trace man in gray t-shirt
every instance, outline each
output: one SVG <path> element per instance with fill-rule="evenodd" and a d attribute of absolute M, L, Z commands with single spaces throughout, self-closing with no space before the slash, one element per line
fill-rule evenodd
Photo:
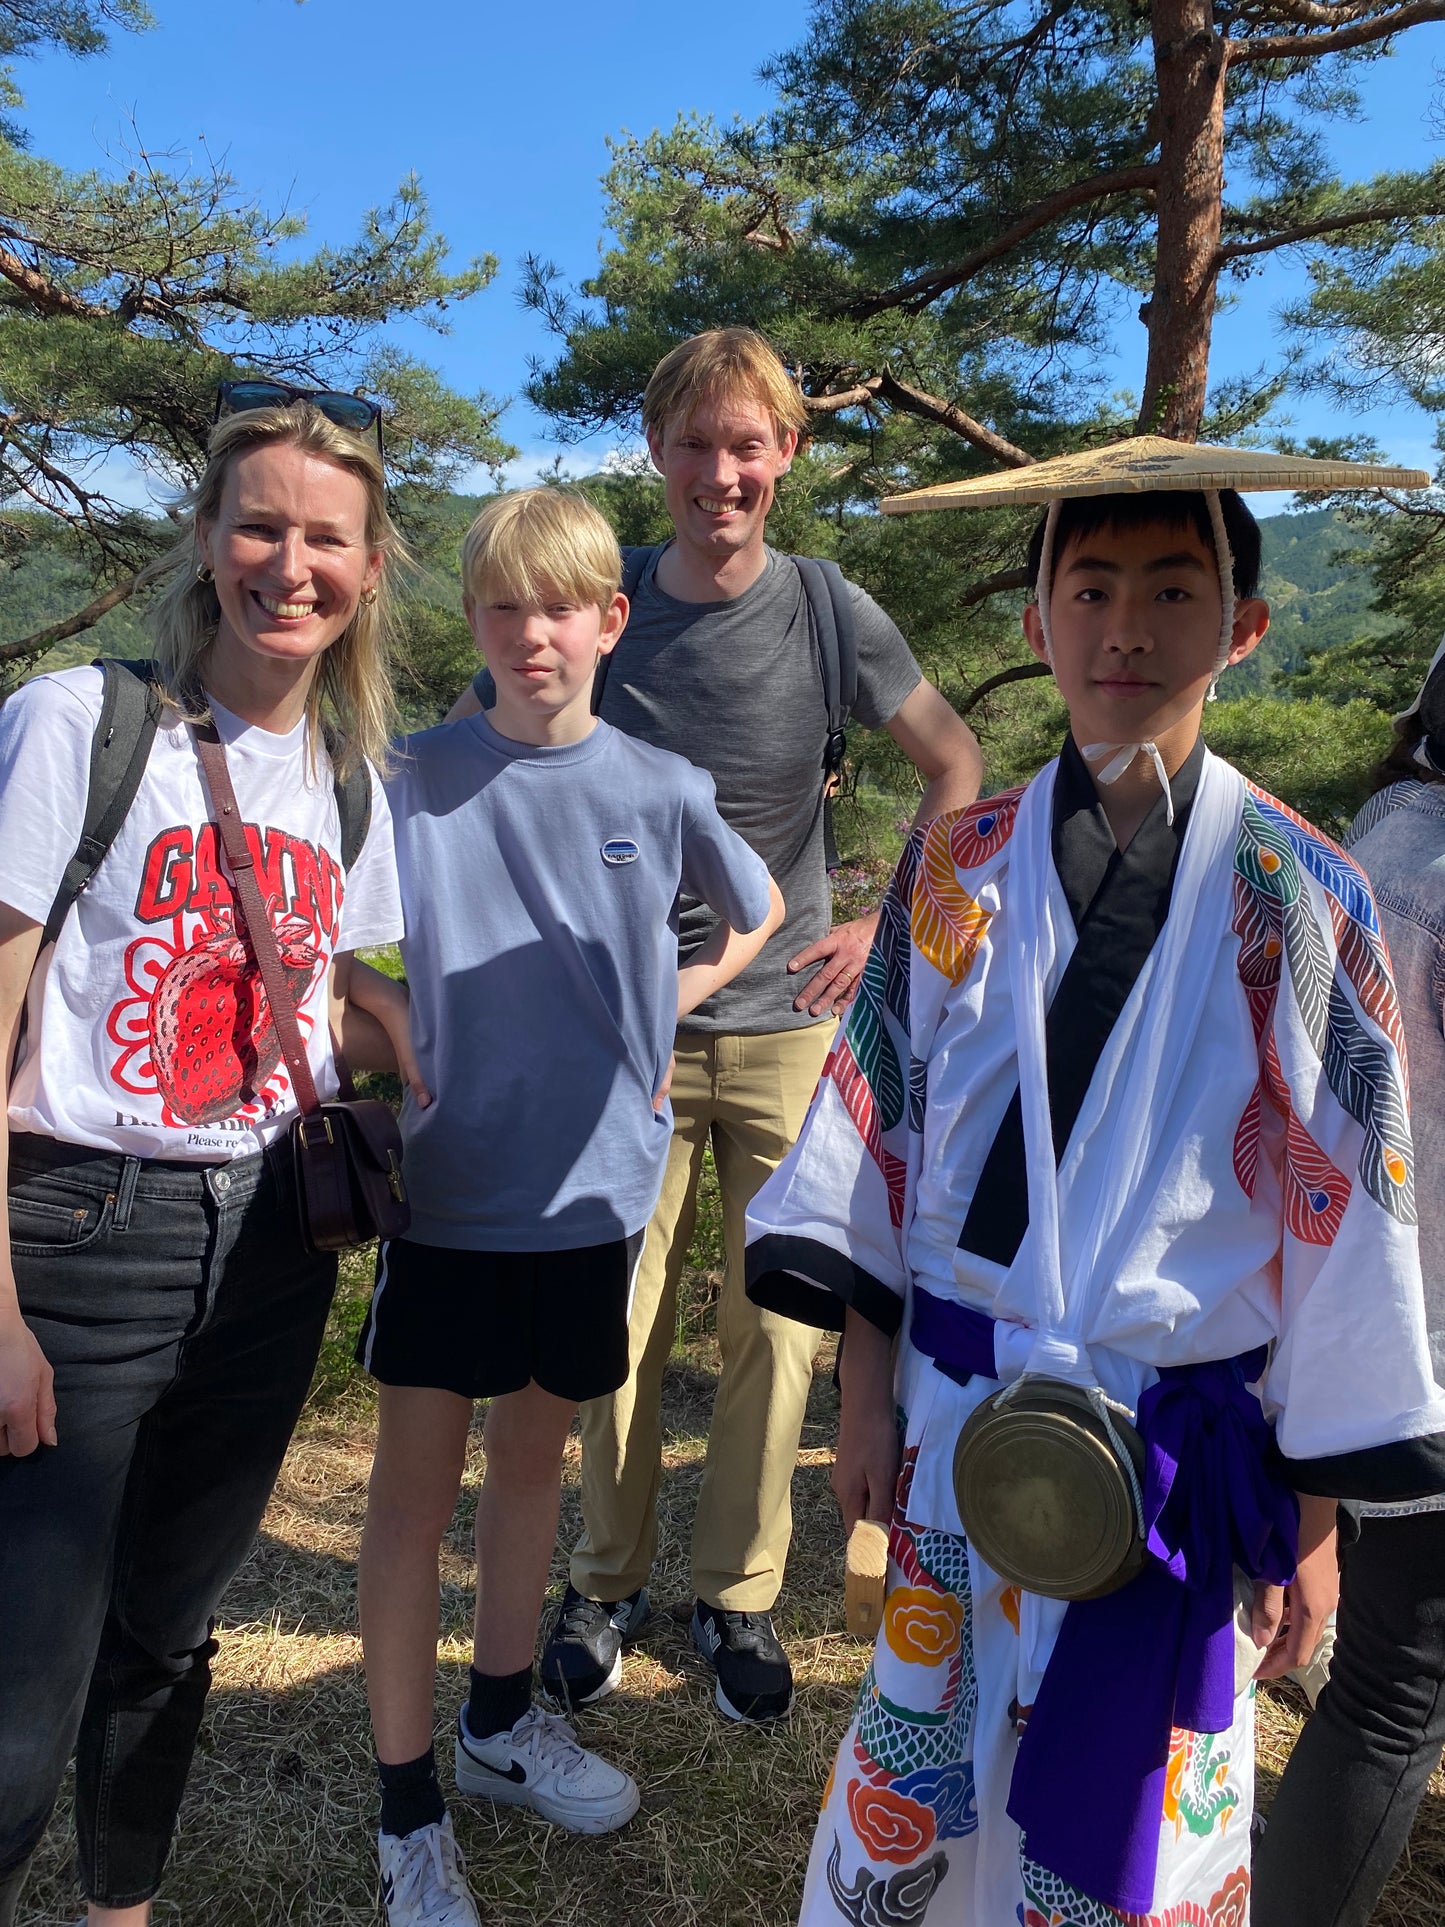
<path fill-rule="evenodd" d="M 743 1272 L 745 1206 L 796 1137 L 841 1012 L 851 1000 L 877 924 L 872 915 L 833 928 L 823 840 L 823 758 L 829 718 L 799 570 L 764 544 L 765 519 L 806 420 L 805 402 L 771 349 L 749 330 L 727 329 L 696 337 L 665 356 L 648 386 L 642 414 L 653 461 L 663 476 L 675 538 L 645 570 L 606 678 L 600 714 L 619 729 L 684 756 L 714 776 L 720 813 L 766 862 L 787 900 L 787 921 L 751 965 L 679 1027 L 672 1094 L 675 1135 L 634 1292 L 628 1384 L 582 1408 L 584 1533 L 573 1555 L 570 1585 L 542 1662 L 544 1684 L 575 1705 L 608 1693 L 620 1677 L 620 1648 L 648 1615 L 646 1583 L 655 1552 L 661 1381 L 675 1327 L 676 1290 L 693 1229 L 704 1148 L 711 1142 L 722 1195 L 727 1262 L 717 1320 L 722 1366 L 693 1538 L 694 1642 L 718 1672 L 717 1705 L 728 1716 L 758 1721 L 787 1713 L 792 1672 L 770 1622 L 791 1535 L 790 1487 L 818 1334 L 748 1303 Z M 864 592 L 851 585 L 858 649 L 856 721 L 888 729 L 927 782 L 920 819 L 967 805 L 976 795 L 982 768 L 973 736 L 919 669 L 894 623 Z M 708 912 L 684 902 L 680 937 L 684 960 L 708 933 Z M 469 694 L 452 714 L 478 706 Z"/>

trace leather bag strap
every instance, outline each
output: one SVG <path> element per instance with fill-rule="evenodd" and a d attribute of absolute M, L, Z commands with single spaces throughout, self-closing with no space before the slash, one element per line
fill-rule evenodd
<path fill-rule="evenodd" d="M 193 732 L 212 807 L 212 813 L 234 882 L 240 910 L 263 983 L 299 1107 L 306 1118 L 322 1111 L 271 924 L 254 874 L 254 857 L 247 843 L 223 745 L 212 723 L 193 724 Z"/>

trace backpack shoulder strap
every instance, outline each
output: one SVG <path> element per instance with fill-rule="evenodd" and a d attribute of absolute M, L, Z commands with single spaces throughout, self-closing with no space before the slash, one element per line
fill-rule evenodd
<path fill-rule="evenodd" d="M 344 872 L 352 868 L 364 844 L 369 830 L 372 811 L 371 770 L 365 759 L 359 759 L 344 777 L 339 774 L 341 739 L 330 725 L 324 727 L 324 741 L 333 766 L 333 783 L 340 821 L 342 865 Z"/>
<path fill-rule="evenodd" d="M 621 549 L 623 566 L 620 587 L 623 594 L 631 601 L 635 595 L 641 580 L 651 562 L 660 555 L 666 544 L 638 546 L 626 546 Z"/>
<path fill-rule="evenodd" d="M 836 563 L 819 558 L 795 556 L 793 560 L 801 579 L 818 656 L 827 713 L 827 732 L 822 765 L 825 777 L 822 805 L 824 860 L 830 872 L 838 866 L 839 858 L 834 826 L 832 790 L 846 757 L 846 729 L 857 694 L 857 651 L 856 624 L 848 585 Z"/>
<path fill-rule="evenodd" d="M 144 776 L 161 710 L 161 697 L 151 661 L 96 660 L 103 677 L 102 705 L 92 738 L 86 808 L 80 841 L 64 872 L 44 928 L 42 946 L 54 942 L 73 904 L 97 871 L 123 823 Z"/>
<path fill-rule="evenodd" d="M 621 551 L 623 565 L 620 586 L 621 593 L 632 603 L 644 573 L 666 544 L 645 546 L 624 546 Z M 591 710 L 594 715 L 599 713 L 610 667 L 616 650 L 599 658 L 595 672 L 591 697 Z"/>
<path fill-rule="evenodd" d="M 844 749 L 843 737 L 857 696 L 857 645 L 856 622 L 847 582 L 837 564 L 820 558 L 797 556 L 793 558 L 802 582 L 818 654 L 827 711 L 829 742 L 824 765 L 831 773 L 841 766 Z"/>

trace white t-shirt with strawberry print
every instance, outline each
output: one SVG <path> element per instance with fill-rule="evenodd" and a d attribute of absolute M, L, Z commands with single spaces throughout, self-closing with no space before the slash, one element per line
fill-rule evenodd
<path fill-rule="evenodd" d="M 232 888 L 189 728 L 179 722 L 159 728 L 139 791 L 113 845 L 31 978 L 25 1032 L 10 1086 L 9 1129 L 141 1157 L 213 1162 L 254 1154 L 286 1128 L 297 1108 L 255 962 L 240 936 Z M 338 1084 L 327 1020 L 327 972 L 334 953 L 396 941 L 403 931 L 389 807 L 374 771 L 369 834 L 350 872 L 342 872 L 339 810 L 324 749 L 312 764 L 304 722 L 283 737 L 253 727 L 216 705 L 213 709 L 282 961 L 298 1000 L 298 1019 L 319 1093 L 334 1096 Z M 36 677 L 0 705 L 0 901 L 43 924 L 83 826 L 93 732 L 103 696 L 101 671 L 87 667 Z"/>

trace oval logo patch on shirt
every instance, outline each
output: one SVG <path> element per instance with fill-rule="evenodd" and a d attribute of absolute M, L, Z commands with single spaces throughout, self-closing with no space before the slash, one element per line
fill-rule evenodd
<path fill-rule="evenodd" d="M 640 853 L 639 846 L 635 840 L 627 837 L 614 837 L 607 840 L 601 847 L 601 855 L 605 864 L 616 867 L 627 865 L 637 860 Z"/>

